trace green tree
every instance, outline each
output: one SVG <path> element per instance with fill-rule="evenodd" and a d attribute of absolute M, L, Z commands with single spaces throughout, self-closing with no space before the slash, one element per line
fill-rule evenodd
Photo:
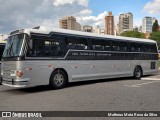
<path fill-rule="evenodd" d="M 158 47 L 160 50 L 160 31 L 156 32 L 152 32 L 150 35 L 150 39 L 157 41 Z"/>
<path fill-rule="evenodd" d="M 136 31 L 126 31 L 122 33 L 121 32 L 120 36 L 130 37 L 139 38 L 145 38 L 145 37 L 144 33 L 143 33 Z"/>
<path fill-rule="evenodd" d="M 152 32 L 157 32 L 159 29 L 159 25 L 157 20 L 156 20 L 153 25 L 152 28 Z"/>

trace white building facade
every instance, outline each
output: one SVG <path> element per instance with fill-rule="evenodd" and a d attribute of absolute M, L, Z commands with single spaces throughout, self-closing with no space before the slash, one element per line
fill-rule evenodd
<path fill-rule="evenodd" d="M 142 21 L 142 32 L 145 33 L 151 33 L 152 31 L 152 27 L 156 19 L 151 17 L 145 17 Z"/>
<path fill-rule="evenodd" d="M 133 30 L 133 14 L 129 12 L 129 13 L 120 14 L 119 19 L 119 27 L 118 25 L 119 29 L 119 31 L 118 29 L 119 33 L 121 33 L 125 31 L 129 31 Z"/>

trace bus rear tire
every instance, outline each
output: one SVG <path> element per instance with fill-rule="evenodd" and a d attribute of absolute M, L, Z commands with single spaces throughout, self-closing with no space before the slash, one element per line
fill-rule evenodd
<path fill-rule="evenodd" d="M 137 79 L 141 79 L 143 72 L 142 74 L 142 70 L 140 66 L 136 66 L 136 67 L 134 71 L 134 78 Z"/>
<path fill-rule="evenodd" d="M 67 83 L 68 83 L 68 79 L 66 73 L 64 71 L 57 69 L 59 70 L 54 71 L 51 75 L 49 85 L 51 89 L 60 89 L 66 87 Z"/>

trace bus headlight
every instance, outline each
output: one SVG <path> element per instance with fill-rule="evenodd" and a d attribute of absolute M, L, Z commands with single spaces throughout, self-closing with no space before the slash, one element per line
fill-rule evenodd
<path fill-rule="evenodd" d="M 18 77 L 22 77 L 24 73 L 23 72 L 22 70 L 18 70 L 20 71 L 16 71 L 16 76 Z"/>

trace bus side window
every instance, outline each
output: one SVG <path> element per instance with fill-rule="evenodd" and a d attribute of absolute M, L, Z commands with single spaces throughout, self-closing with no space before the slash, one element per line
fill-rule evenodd
<path fill-rule="evenodd" d="M 67 43 L 68 49 L 70 49 L 83 50 L 88 49 L 87 39 L 82 37 L 78 37 L 80 38 L 73 36 L 68 36 L 67 39 Z"/>
<path fill-rule="evenodd" d="M 72 36 L 68 36 L 66 37 L 67 43 L 68 50 L 69 49 L 76 49 L 76 47 L 77 37 Z"/>
<path fill-rule="evenodd" d="M 143 46 L 139 43 L 135 43 L 134 46 L 135 50 L 134 48 L 134 52 L 141 52 L 143 50 Z"/>
<path fill-rule="evenodd" d="M 29 44 L 28 51 L 27 52 L 27 56 L 30 57 L 38 57 L 43 56 L 43 40 L 35 39 L 33 39 L 32 42 L 32 44 Z M 32 45 L 32 46 L 31 47 L 31 45 Z"/>
<path fill-rule="evenodd" d="M 129 52 L 135 52 L 135 47 L 133 43 L 130 43 L 129 48 Z"/>
<path fill-rule="evenodd" d="M 111 49 L 111 42 L 107 40 L 107 42 L 105 39 L 103 42 L 102 40 L 103 50 L 106 51 L 110 51 Z"/>
<path fill-rule="evenodd" d="M 43 40 L 36 39 L 34 40 L 33 41 L 33 56 L 38 57 L 43 56 L 43 48 L 42 50 L 43 46 Z"/>
<path fill-rule="evenodd" d="M 123 52 L 128 52 L 128 50 L 127 43 L 125 42 L 121 42 L 119 43 L 120 49 L 120 51 Z"/>
<path fill-rule="evenodd" d="M 154 53 L 158 53 L 156 44 L 151 44 L 150 49 L 151 47 L 151 52 Z"/>
<path fill-rule="evenodd" d="M 80 37 L 78 42 L 79 44 L 78 45 L 80 50 L 87 50 L 88 48 L 87 38 L 83 37 Z"/>
<path fill-rule="evenodd" d="M 145 44 L 144 47 L 145 52 L 152 53 L 157 53 L 157 49 L 156 44 Z"/>
<path fill-rule="evenodd" d="M 119 51 L 120 49 L 119 45 L 117 41 L 112 41 L 112 51 Z"/>
<path fill-rule="evenodd" d="M 61 48 L 60 42 L 59 42 L 56 40 L 45 40 L 44 44 L 45 42 L 44 49 L 44 56 L 51 57 L 59 57 L 63 55 L 63 52 Z"/>
<path fill-rule="evenodd" d="M 91 41 L 92 49 L 95 50 L 102 51 L 104 47 L 103 48 L 102 40 L 95 39 L 91 39 Z"/>
<path fill-rule="evenodd" d="M 59 36 L 54 35 L 54 38 L 38 39 L 33 39 L 32 47 L 28 47 L 28 49 L 27 56 L 30 57 L 62 57 L 64 54 L 62 50 L 62 46 L 60 40 L 62 39 L 58 37 Z"/>

